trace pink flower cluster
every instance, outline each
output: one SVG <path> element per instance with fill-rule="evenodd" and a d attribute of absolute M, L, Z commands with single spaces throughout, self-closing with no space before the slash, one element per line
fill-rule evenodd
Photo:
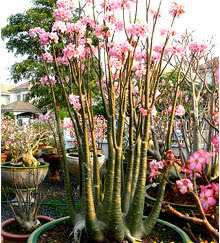
<path fill-rule="evenodd" d="M 80 98 L 79 100 L 80 97 L 76 95 L 71 94 L 69 97 L 69 101 L 73 106 L 74 110 L 76 110 L 77 111 L 81 109 Z"/>
<path fill-rule="evenodd" d="M 138 37 L 143 37 L 143 38 L 147 37 L 148 33 L 149 33 L 149 29 L 147 24 L 139 24 L 135 23 L 137 24 L 131 24 L 129 28 L 127 30 L 128 34 Z"/>
<path fill-rule="evenodd" d="M 219 197 L 219 183 L 213 183 L 206 186 L 200 186 L 200 190 L 201 190 L 199 197 L 201 204 L 205 211 L 208 211 L 209 207 L 217 205 L 216 204 L 216 198 L 218 201 Z"/>
<path fill-rule="evenodd" d="M 135 3 L 137 1 L 135 0 L 118 0 L 116 1 L 106 1 L 106 10 L 109 11 L 113 11 L 119 9 L 127 8 L 128 10 L 131 6 L 131 3 Z M 104 7 L 104 3 L 101 3 L 100 5 L 103 9 Z M 86 1 L 92 1 L 90 0 L 83 0 Z"/>
<path fill-rule="evenodd" d="M 179 5 L 175 2 L 173 2 L 169 11 L 169 15 L 170 13 L 173 17 L 177 16 L 178 17 L 184 13 L 183 6 L 181 5 Z"/>
<path fill-rule="evenodd" d="M 61 33 L 65 33 L 67 31 L 67 27 L 65 22 L 61 21 L 58 21 L 54 22 L 54 23 L 52 27 L 52 31 L 60 31 Z"/>
<path fill-rule="evenodd" d="M 62 127 L 67 130 L 68 130 L 71 129 L 69 130 L 73 129 L 73 126 L 72 121 L 67 121 L 66 119 L 66 121 L 62 123 Z"/>
<path fill-rule="evenodd" d="M 58 43 L 58 39 L 59 39 L 57 34 L 53 32 L 51 33 L 45 31 L 45 30 L 38 27 L 34 28 L 33 28 L 29 30 L 29 35 L 33 38 L 38 36 L 40 39 L 40 44 L 43 45 L 48 45 L 49 43 L 49 41 L 55 41 L 53 42 Z"/>
<path fill-rule="evenodd" d="M 75 58 L 79 58 L 83 53 L 84 51 L 84 47 L 81 45 L 77 47 L 76 46 L 76 45 L 71 43 L 67 45 L 66 48 L 62 49 L 64 50 L 62 51 L 64 56 L 69 59 Z"/>
<path fill-rule="evenodd" d="M 61 57 L 58 57 L 56 58 L 58 65 L 63 64 L 64 65 L 68 65 L 69 63 L 68 58 L 65 56 Z"/>
<path fill-rule="evenodd" d="M 49 80 L 47 76 L 43 76 L 45 77 L 41 77 L 40 82 L 42 86 L 49 85 L 55 85 L 56 83 L 55 77 L 49 77 Z"/>
<path fill-rule="evenodd" d="M 192 182 L 188 179 L 180 179 L 182 180 L 177 180 L 176 183 L 177 187 L 183 195 L 184 194 L 187 192 L 189 191 L 187 190 L 193 191 L 193 186 Z"/>
<path fill-rule="evenodd" d="M 185 114 L 185 110 L 184 106 L 180 105 L 178 105 L 177 107 L 176 105 L 175 114 L 175 115 L 179 116 L 183 116 Z"/>
<path fill-rule="evenodd" d="M 173 36 L 177 33 L 173 30 L 165 29 L 164 28 L 160 30 L 160 35 L 162 36 L 167 35 L 172 35 Z"/>
<path fill-rule="evenodd" d="M 94 117 L 95 125 L 95 134 L 97 142 L 101 142 L 99 141 L 102 140 L 105 138 L 105 133 L 107 128 L 107 124 L 105 118 L 102 116 L 96 116 Z"/>
<path fill-rule="evenodd" d="M 198 53 L 202 55 L 207 51 L 208 46 L 204 44 L 192 43 L 189 45 L 189 50 L 194 53 Z"/>
<path fill-rule="evenodd" d="M 114 57 L 120 60 L 123 58 L 126 58 L 129 51 L 133 51 L 133 49 L 131 45 L 129 43 L 125 42 L 126 43 L 118 44 L 120 45 L 112 44 L 109 50 L 109 55 L 110 57 Z"/>
<path fill-rule="evenodd" d="M 58 21 L 68 21 L 72 19 L 73 17 L 72 12 L 71 14 L 71 10 L 63 8 L 60 7 L 60 8 L 55 9 L 53 14 L 57 22 Z"/>
<path fill-rule="evenodd" d="M 211 138 L 211 142 L 213 143 L 215 150 L 215 152 L 219 153 L 219 134 L 218 136 L 214 136 Z"/>
<path fill-rule="evenodd" d="M 45 60 L 46 63 L 52 63 L 53 61 L 53 56 L 49 53 L 47 52 L 42 55 L 42 59 Z"/>
<path fill-rule="evenodd" d="M 48 114 L 42 115 L 44 114 L 40 114 L 39 119 L 41 121 L 48 121 L 49 117 L 49 115 Z"/>
<path fill-rule="evenodd" d="M 196 172 L 200 173 L 206 164 L 209 164 L 211 159 L 213 155 L 213 153 L 205 151 L 206 150 L 201 149 L 201 150 L 194 153 L 189 157 L 188 164 L 187 168 L 191 171 L 194 170 Z"/>
<path fill-rule="evenodd" d="M 159 169 L 163 169 L 164 165 L 163 161 L 159 161 L 157 162 L 156 160 L 152 160 L 150 163 L 150 172 L 149 179 L 150 177 L 150 182 L 152 182 L 152 179 L 161 174 L 161 171 L 160 173 Z"/>
<path fill-rule="evenodd" d="M 56 4 L 57 8 L 62 8 L 72 10 L 75 6 L 76 8 L 76 4 L 77 4 L 75 0 L 57 0 Z"/>

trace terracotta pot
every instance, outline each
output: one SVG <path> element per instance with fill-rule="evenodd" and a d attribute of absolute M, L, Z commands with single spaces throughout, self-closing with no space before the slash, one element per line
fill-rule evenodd
<path fill-rule="evenodd" d="M 1 162 L 6 162 L 7 160 L 8 155 L 4 153 L 1 153 Z"/>
<path fill-rule="evenodd" d="M 4 185 L 8 185 L 13 188 L 14 187 L 21 189 L 33 188 L 40 184 L 45 178 L 47 174 L 48 170 L 49 164 L 45 162 L 41 162 L 40 166 L 34 167 L 19 167 L 11 166 L 9 162 L 5 162 L 5 163 L 1 165 L 1 170 L 2 184 Z"/>
<path fill-rule="evenodd" d="M 26 243 L 31 233 L 29 234 L 15 234 L 6 232 L 4 229 L 5 226 L 14 223 L 16 220 L 13 218 L 7 220 L 3 222 L 2 221 L 1 228 L 1 234 L 4 240 L 4 243 L 15 243 L 24 242 Z M 54 219 L 51 218 L 46 216 L 38 216 L 37 218 L 45 221 L 50 222 L 54 220 Z"/>
<path fill-rule="evenodd" d="M 61 177 L 59 173 L 59 171 L 61 167 L 62 163 L 59 158 L 59 155 L 56 153 L 42 153 L 42 156 L 44 160 L 45 161 L 49 163 L 49 168 L 50 174 L 49 172 L 49 177 L 48 177 L 50 181 L 61 181 Z M 62 159 L 62 155 L 60 155 L 61 157 Z"/>
<path fill-rule="evenodd" d="M 79 177 L 79 158 L 78 153 L 71 153 L 66 155 L 70 173 L 74 176 Z M 98 158 L 98 165 L 100 169 L 104 163 L 105 157 L 105 155 L 101 154 L 97 154 Z M 93 171 L 93 163 L 91 163 L 91 171 Z"/>

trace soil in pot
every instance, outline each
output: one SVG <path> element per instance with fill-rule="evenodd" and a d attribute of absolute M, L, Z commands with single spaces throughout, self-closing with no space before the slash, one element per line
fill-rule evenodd
<path fill-rule="evenodd" d="M 4 230 L 9 233 L 14 234 L 22 235 L 26 234 L 30 234 L 32 232 L 28 232 L 21 228 L 16 220 L 14 223 L 8 224 L 5 226 L 4 225 Z M 43 219 L 39 219 L 41 223 L 41 225 L 48 223 L 48 220 Z"/>
<path fill-rule="evenodd" d="M 2 222 L 1 227 L 1 235 L 3 236 L 4 240 L 5 243 L 10 243 L 27 242 L 28 239 L 31 233 L 32 232 L 26 232 L 23 230 L 21 228 L 14 218 L 12 218 Z M 49 217 L 45 216 L 40 216 L 36 217 L 42 222 L 40 223 L 44 224 L 52 221 L 53 219 Z"/>
<path fill-rule="evenodd" d="M 73 229 L 73 226 L 68 222 L 63 222 L 40 235 L 37 242 L 40 243 L 49 243 L 47 242 L 54 243 L 64 243 L 62 242 L 68 243 L 72 243 L 73 241 L 74 240 L 70 237 L 69 239 L 69 236 Z M 143 243 L 150 243 L 161 242 L 165 243 L 176 242 L 181 243 L 182 241 L 180 236 L 174 231 L 168 227 L 159 223 L 157 223 L 152 233 Z M 85 238 L 80 241 L 84 243 L 89 243 L 90 241 L 91 240 Z M 105 243 L 110 243 L 107 239 Z M 126 243 L 126 241 L 123 242 Z"/>
<path fill-rule="evenodd" d="M 188 209 L 186 206 L 186 208 L 178 209 L 176 210 L 182 211 L 189 214 L 189 216 L 192 216 L 192 212 L 197 215 L 198 218 L 199 216 L 197 210 L 197 208 L 195 205 L 195 202 L 191 194 L 187 193 L 183 194 L 180 193 L 178 189 L 169 184 L 168 183 L 166 189 L 165 194 L 163 200 L 164 201 L 177 204 L 179 205 L 190 206 L 195 206 L 195 210 L 192 207 Z M 162 210 L 159 217 L 160 219 L 165 220 L 173 224 L 174 224 L 182 229 L 187 233 L 187 230 L 183 229 L 187 226 L 187 221 L 181 219 L 166 210 Z M 193 233 L 197 238 L 202 237 L 200 238 L 204 240 L 204 243 L 206 239 L 208 243 L 212 241 L 210 235 L 208 235 L 204 227 L 201 228 L 201 226 L 196 224 L 191 223 L 190 225 Z M 154 187 L 150 187 L 147 191 L 147 194 L 153 198 L 157 197 L 158 190 L 158 186 Z M 151 211 L 152 207 L 150 206 L 146 206 L 145 209 L 144 213 L 145 215 L 149 215 Z M 207 215 L 208 219 L 210 220 L 209 216 Z"/>
<path fill-rule="evenodd" d="M 173 185 L 168 184 L 166 187 L 165 195 L 164 196 L 163 201 L 179 204 L 190 205 L 194 205 L 195 202 L 194 201 L 193 196 L 188 193 L 182 194 L 178 191 L 180 190 L 174 190 L 176 189 L 171 186 Z M 147 192 L 151 197 L 156 198 L 157 196 L 158 191 L 158 187 L 151 187 L 151 188 L 147 190 Z"/>
<path fill-rule="evenodd" d="M 182 219 L 181 219 L 174 215 L 170 212 L 162 209 L 161 213 L 160 211 L 159 219 L 164 220 L 170 223 L 175 225 L 180 228 L 184 231 L 190 236 L 190 235 L 187 231 L 187 226 L 188 222 Z M 191 229 L 196 238 L 200 238 L 201 236 L 201 242 L 208 243 L 215 242 L 206 231 L 206 230 L 199 225 L 194 224 L 190 223 Z M 144 210 L 144 215 L 149 215 L 152 209 L 152 206 L 146 206 Z M 180 242 L 174 241 L 175 243 L 179 243 Z M 159 243 L 161 242 L 156 242 Z M 171 240 L 170 242 L 172 242 Z"/>

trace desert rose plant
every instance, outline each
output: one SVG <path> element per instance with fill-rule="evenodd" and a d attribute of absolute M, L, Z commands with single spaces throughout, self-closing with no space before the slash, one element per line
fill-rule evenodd
<path fill-rule="evenodd" d="M 52 138 L 51 132 L 46 125 L 42 122 L 35 121 L 35 122 L 21 126 L 16 122 L 18 121 L 8 118 L 3 118 L 1 128 L 1 138 L 4 143 L 7 150 L 11 152 L 12 156 L 12 160 L 11 163 L 16 165 L 31 166 L 37 166 L 38 162 L 33 155 L 34 151 L 38 146 L 42 142 L 46 142 Z"/>
<path fill-rule="evenodd" d="M 85 232 L 89 240 L 95 242 L 106 242 L 106 238 L 111 242 L 121 242 L 126 239 L 130 242 L 143 239 L 150 234 L 159 215 L 168 176 L 167 170 L 172 166 L 174 154 L 170 151 L 172 140 L 173 129 L 175 122 L 175 114 L 183 115 L 184 111 L 178 99 L 181 84 L 185 81 L 188 70 L 182 73 L 182 67 L 187 46 L 177 44 L 171 41 L 175 35 L 173 28 L 175 20 L 184 13 L 183 6 L 173 2 L 168 12 L 170 16 L 170 25 L 165 29 L 158 28 L 161 16 L 161 0 L 156 9 L 152 9 L 150 1 L 146 1 L 144 20 L 142 23 L 138 18 L 138 1 L 133 0 L 103 1 L 86 0 L 85 4 L 92 12 L 92 17 L 84 17 L 74 0 L 57 0 L 57 7 L 54 11 L 55 22 L 50 33 L 38 28 L 30 29 L 30 37 L 40 39 L 42 55 L 41 60 L 46 75 L 40 79 L 41 85 L 48 85 L 51 89 L 56 117 L 59 142 L 62 152 L 65 176 L 65 187 L 69 211 L 73 226 L 74 241 L 80 242 L 81 231 Z M 167 69 L 173 58 L 181 60 L 180 65 L 176 68 L 177 78 L 172 91 L 168 96 L 171 105 L 170 114 L 167 120 L 167 132 L 164 137 L 164 148 L 160 152 L 156 143 L 152 152 L 161 162 L 160 166 L 160 184 L 157 199 L 152 212 L 146 220 L 142 220 L 144 207 L 144 193 L 147 176 L 147 154 L 149 147 L 152 121 L 157 112 L 158 92 L 161 82 L 161 78 Z M 82 198 L 82 211 L 77 211 L 71 195 L 70 183 L 63 138 L 63 132 L 57 109 L 56 94 L 53 89 L 57 85 L 62 87 L 74 134 L 76 138 L 80 158 Z M 100 176 L 97 157 L 97 140 L 96 133 L 98 124 L 95 119 L 93 112 L 94 99 L 91 86 L 93 79 L 97 80 L 100 95 L 104 104 L 107 130 L 108 151 L 109 155 L 104 197 L 101 197 L 100 188 Z M 128 165 L 126 171 L 123 170 L 123 162 L 125 147 L 125 138 L 128 138 Z M 74 18 L 72 13 L 77 7 L 79 14 L 78 18 Z M 93 176 L 91 172 L 91 148 L 93 155 Z M 158 36 L 162 44 L 158 45 L 155 40 Z M 125 14 L 133 9 L 134 16 Z M 159 92 L 163 92 L 164 86 Z"/>

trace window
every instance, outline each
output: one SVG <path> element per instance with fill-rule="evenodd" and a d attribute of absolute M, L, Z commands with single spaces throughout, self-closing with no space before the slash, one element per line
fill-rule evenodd
<path fill-rule="evenodd" d="M 23 101 L 26 102 L 27 96 L 27 94 L 23 94 Z"/>
<path fill-rule="evenodd" d="M 21 95 L 17 95 L 17 101 L 21 101 Z"/>

